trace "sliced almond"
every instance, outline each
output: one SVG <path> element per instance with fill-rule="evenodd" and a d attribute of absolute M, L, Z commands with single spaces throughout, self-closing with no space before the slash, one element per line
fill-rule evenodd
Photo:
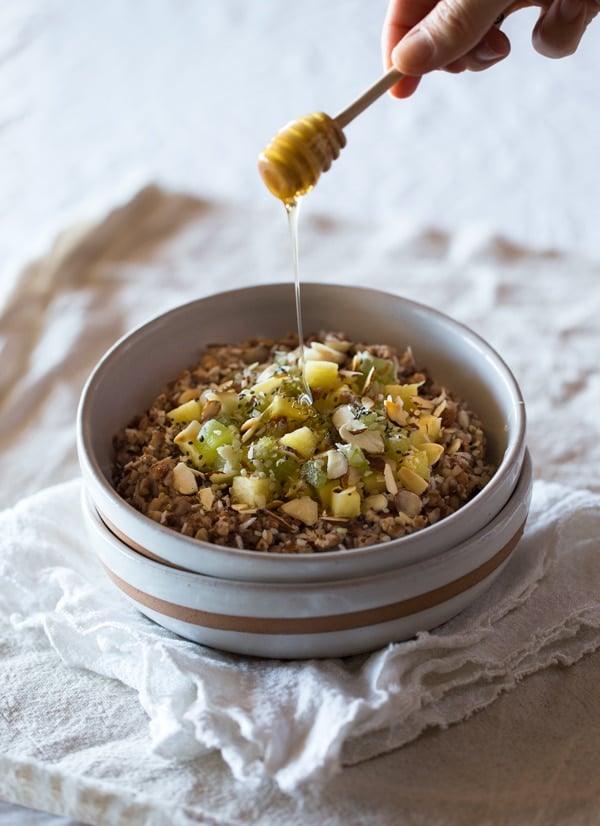
<path fill-rule="evenodd" d="M 399 426 L 405 426 L 408 422 L 408 414 L 404 408 L 400 396 L 393 400 L 391 395 L 388 395 L 384 402 L 384 406 L 388 419 Z"/>
<path fill-rule="evenodd" d="M 389 494 L 395 495 L 398 491 L 398 486 L 391 466 L 387 461 L 384 468 L 384 477 L 386 488 Z"/>
<path fill-rule="evenodd" d="M 398 479 L 403 486 L 408 490 L 413 492 L 418 495 L 424 493 L 428 486 L 428 482 L 411 469 L 406 467 L 401 467 L 398 472 Z"/>
<path fill-rule="evenodd" d="M 196 477 L 190 468 L 183 462 L 179 462 L 173 469 L 173 485 L 176 490 L 183 495 L 187 495 L 195 493 L 198 491 L 198 487 Z"/>
<path fill-rule="evenodd" d="M 332 423 L 338 430 L 343 425 L 351 421 L 355 421 L 354 411 L 350 405 L 339 405 L 334 411 L 332 415 Z"/>
<path fill-rule="evenodd" d="M 394 503 L 399 512 L 403 513 L 411 518 L 413 518 L 421 512 L 422 508 L 422 500 L 417 494 L 410 490 L 405 489 L 399 491 L 394 498 Z"/>
<path fill-rule="evenodd" d="M 327 451 L 327 475 L 329 479 L 337 479 L 344 475 L 348 469 L 348 462 L 346 456 L 338 450 L 332 450 Z"/>
<path fill-rule="evenodd" d="M 364 393 L 366 393 L 370 387 L 374 379 L 376 373 L 375 366 L 372 366 L 369 371 L 365 380 L 362 391 Z"/>
<path fill-rule="evenodd" d="M 447 450 L 448 455 L 453 455 L 459 451 L 462 445 L 462 440 L 457 437 L 453 441 Z"/>
<path fill-rule="evenodd" d="M 313 342 L 310 347 L 304 349 L 304 356 L 306 360 L 320 360 L 333 361 L 339 364 L 343 363 L 345 357 L 345 353 L 332 347 L 320 342 Z"/>
<path fill-rule="evenodd" d="M 385 452 L 385 444 L 382 433 L 378 431 L 372 431 L 365 429 L 359 432 L 355 432 L 344 425 L 339 430 L 340 437 L 347 443 L 359 447 L 367 453 L 372 454 L 380 454 Z"/>
<path fill-rule="evenodd" d="M 364 506 L 365 510 L 372 510 L 376 512 L 381 512 L 388 509 L 388 501 L 386 495 L 381 493 L 382 494 L 374 494 L 367 497 L 364 502 Z"/>
<path fill-rule="evenodd" d="M 201 414 L 201 422 L 203 423 L 209 420 L 213 419 L 217 417 L 221 411 L 222 405 L 220 401 L 216 399 L 211 399 L 203 408 Z"/>
<path fill-rule="evenodd" d="M 241 425 L 240 430 L 243 434 L 241 441 L 245 443 L 252 439 L 255 434 L 264 424 L 263 415 L 248 419 Z"/>

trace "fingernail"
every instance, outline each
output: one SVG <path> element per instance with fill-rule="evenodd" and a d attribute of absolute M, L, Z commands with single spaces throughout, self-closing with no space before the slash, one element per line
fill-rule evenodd
<path fill-rule="evenodd" d="M 574 23 L 580 15 L 584 7 L 581 0 L 560 0 L 559 9 L 559 15 L 563 22 L 568 23 Z"/>
<path fill-rule="evenodd" d="M 428 31 L 422 28 L 415 28 L 408 33 L 393 50 L 391 55 L 392 61 L 396 66 L 396 55 L 400 58 L 400 62 L 403 69 L 408 73 L 419 74 L 429 69 L 429 65 L 435 54 L 435 45 Z"/>

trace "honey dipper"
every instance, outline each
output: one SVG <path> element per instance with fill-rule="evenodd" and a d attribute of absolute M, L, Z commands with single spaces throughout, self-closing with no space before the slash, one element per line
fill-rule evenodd
<path fill-rule="evenodd" d="M 268 189 L 285 204 L 290 204 L 313 188 L 321 174 L 328 170 L 347 142 L 343 130 L 352 120 L 401 79 L 402 74 L 395 69 L 390 69 L 358 98 L 334 118 L 320 112 L 315 112 L 290 122 L 278 132 L 260 154 L 258 160 L 259 171 Z"/>

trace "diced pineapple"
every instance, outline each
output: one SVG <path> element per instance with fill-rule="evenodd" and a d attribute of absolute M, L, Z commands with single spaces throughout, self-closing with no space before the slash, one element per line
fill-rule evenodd
<path fill-rule="evenodd" d="M 418 394 L 419 388 L 423 382 L 415 383 L 403 385 L 395 384 L 389 384 L 385 385 L 384 390 L 386 396 L 391 396 L 393 400 L 399 397 L 402 401 L 404 409 L 410 411 L 414 408 L 414 399 Z"/>
<path fill-rule="evenodd" d="M 330 390 L 336 387 L 339 383 L 339 377 L 338 364 L 331 361 L 320 361 L 315 360 L 311 361 L 306 361 L 304 369 L 304 375 L 307 383 L 311 389 L 315 389 L 320 388 L 326 390 Z"/>
<path fill-rule="evenodd" d="M 280 385 L 283 379 L 283 376 L 273 376 L 257 383 L 251 389 L 252 393 L 257 394 L 269 395 L 273 394 Z"/>
<path fill-rule="evenodd" d="M 197 440 L 198 435 L 201 429 L 200 421 L 194 420 L 187 425 L 183 430 L 178 433 L 174 440 L 182 454 L 188 456 L 193 463 L 197 468 L 201 468 L 203 464 L 203 459 L 199 450 L 199 444 Z"/>
<path fill-rule="evenodd" d="M 310 416 L 310 410 L 309 406 L 281 395 L 275 395 L 272 401 L 262 414 L 261 418 L 268 419 L 285 418 L 290 420 L 304 421 Z"/>
<path fill-rule="evenodd" d="M 428 438 L 422 430 L 417 429 L 411 431 L 409 435 L 409 441 L 411 446 L 416 447 L 422 447 L 426 443 L 428 443 Z"/>
<path fill-rule="evenodd" d="M 418 424 L 419 430 L 425 434 L 430 439 L 434 442 L 439 438 L 441 427 L 441 418 L 430 414 L 425 414 L 420 417 Z"/>
<path fill-rule="evenodd" d="M 309 526 L 313 525 L 318 521 L 319 515 L 318 503 L 308 496 L 303 496 L 287 502 L 281 506 L 280 510 L 289 516 L 295 518 Z"/>
<path fill-rule="evenodd" d="M 331 496 L 331 513 L 334 517 L 341 518 L 354 518 L 360 515 L 361 511 L 361 496 L 358 490 L 354 487 L 350 487 L 342 490 L 333 490 Z"/>
<path fill-rule="evenodd" d="M 323 509 L 331 512 L 331 505 L 333 492 L 339 489 L 339 480 L 328 480 L 321 485 L 315 488 L 316 493 Z"/>
<path fill-rule="evenodd" d="M 307 426 L 303 426 L 280 437 L 280 443 L 286 447 L 292 450 L 300 456 L 308 459 L 314 455 L 318 441 L 318 436 Z"/>
<path fill-rule="evenodd" d="M 201 405 L 197 399 L 192 399 L 180 405 L 169 412 L 168 415 L 171 421 L 179 423 L 188 423 L 199 419 L 201 414 Z"/>
<path fill-rule="evenodd" d="M 196 439 L 201 429 L 201 425 L 199 421 L 195 420 L 189 424 L 174 437 L 174 442 L 180 446 L 184 444 L 188 441 Z"/>
<path fill-rule="evenodd" d="M 267 502 L 270 500 L 272 492 L 272 481 L 268 478 L 240 475 L 233 478 L 231 485 L 231 495 L 233 503 L 237 503 L 244 504 L 251 508 L 261 509 L 266 507 Z"/>
<path fill-rule="evenodd" d="M 419 449 L 414 449 L 402 459 L 402 467 L 409 469 L 426 480 L 430 478 L 430 464 L 428 456 L 424 449 L 418 448 Z"/>

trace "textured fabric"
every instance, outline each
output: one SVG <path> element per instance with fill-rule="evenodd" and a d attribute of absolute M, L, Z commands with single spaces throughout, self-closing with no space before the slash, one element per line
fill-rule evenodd
<path fill-rule="evenodd" d="M 541 482 L 537 483 L 530 522 L 516 555 L 494 585 L 472 606 L 439 629 L 366 656 L 317 661 L 273 662 L 225 654 L 182 640 L 142 617 L 110 584 L 87 544 L 78 505 L 80 483 L 76 480 L 32 496 L 0 516 L 0 598 L 9 639 L 19 640 L 20 657 L 36 641 L 77 671 L 84 688 L 88 670 L 132 688 L 148 718 L 152 751 L 168 760 L 187 761 L 216 748 L 238 781 L 255 787 L 269 779 L 288 794 L 324 786 L 339 769 L 341 761 L 356 762 L 408 743 L 431 725 L 446 726 L 466 718 L 531 673 L 555 663 L 571 664 L 600 645 L 600 604 L 594 599 L 600 588 L 596 541 L 588 539 L 600 535 L 600 497 Z M 61 757 L 65 736 L 77 750 L 81 721 L 80 694 L 63 695 L 60 744 L 43 742 L 46 758 Z M 55 707 L 55 658 L 41 656 L 36 678 L 46 689 L 46 699 L 37 713 L 51 713 Z M 96 736 L 104 734 L 106 748 L 95 757 L 101 764 L 118 765 L 113 756 L 110 736 L 125 723 L 112 713 L 105 721 L 95 721 Z M 142 763 L 146 754 L 134 750 L 119 758 Z M 101 701 L 103 688 L 99 682 L 99 696 L 90 698 L 94 707 Z M 2 665 L 10 670 L 10 657 Z"/>
<path fill-rule="evenodd" d="M 1 344 L 12 357 L 1 361 L 0 438 L 2 442 L 1 494 L 8 507 L 0 516 L 0 797 L 95 823 L 299 822 L 394 823 L 401 806 L 407 817 L 428 812 L 428 823 L 466 823 L 473 814 L 530 819 L 552 800 L 573 819 L 598 789 L 596 781 L 577 786 L 596 756 L 584 719 L 595 714 L 590 694 L 597 656 L 583 659 L 557 682 L 555 666 L 571 665 L 598 646 L 600 568 L 598 564 L 600 424 L 596 418 L 598 266 L 573 259 L 536 255 L 475 232 L 451 237 L 415 230 L 399 221 L 382 224 L 331 222 L 309 215 L 300 222 L 305 278 L 368 284 L 429 301 L 484 334 L 512 366 L 525 394 L 536 480 L 531 516 L 524 541 L 491 590 L 466 612 L 435 632 L 367 656 L 335 661 L 275 664 L 227 655 L 187 643 L 141 617 L 105 579 L 87 543 L 81 520 L 73 425 L 80 388 L 95 361 L 118 336 L 151 315 L 186 299 L 247 283 L 250 267 L 263 281 L 289 280 L 289 249 L 282 217 L 279 227 L 270 212 L 196 200 L 151 188 L 101 221 L 63 234 L 50 254 L 24 271 L 0 319 Z M 572 791 L 538 782 L 528 761 L 534 740 L 547 746 L 536 750 L 536 765 L 555 772 L 554 756 L 567 747 L 586 756 Z M 585 715 L 554 714 L 553 703 L 570 692 Z M 490 779 L 487 797 L 459 775 L 461 765 Z M 509 742 L 515 768 L 510 795 L 499 788 Z M 418 784 L 408 796 L 397 774 L 409 772 Z M 256 259 L 249 264 L 248 236 Z M 534 737 L 524 737 L 539 720 Z"/>

